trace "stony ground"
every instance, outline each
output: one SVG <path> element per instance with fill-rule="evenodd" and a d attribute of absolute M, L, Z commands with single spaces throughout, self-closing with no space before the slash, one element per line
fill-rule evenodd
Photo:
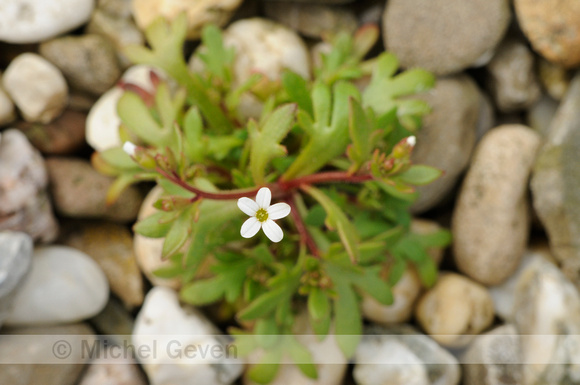
<path fill-rule="evenodd" d="M 441 384 L 580 384 L 577 362 L 580 358 L 580 178 L 580 77 L 573 72 L 580 64 L 580 3 L 576 0 L 379 0 L 320 0 L 285 2 L 266 0 L 193 0 L 186 2 L 166 0 L 15 0 L 0 2 L 0 360 L 39 350 L 39 340 L 16 343 L 8 337 L 15 334 L 131 335 L 134 346 L 151 344 L 148 335 L 177 334 L 182 345 L 199 343 L 190 335 L 209 334 L 222 338 L 211 313 L 180 305 L 177 290 L 180 282 L 154 277 L 151 272 L 164 264 L 160 258 L 162 240 L 133 235 L 131 224 L 155 211 L 152 205 L 159 191 L 148 186 L 131 187 L 112 207 L 104 203 L 112 180 L 96 172 L 89 163 L 90 154 L 120 144 L 115 106 L 123 91 L 116 85 L 121 78 L 149 88 L 148 67 L 130 66 L 121 49 L 128 44 L 144 44 L 143 28 L 160 14 L 170 18 L 185 10 L 193 49 L 204 24 L 213 21 L 225 27 L 225 41 L 239 50 L 235 74 L 243 80 L 256 69 L 275 79 L 285 67 L 309 78 L 322 34 L 342 30 L 352 32 L 363 23 L 377 23 L 382 27 L 382 41 L 376 52 L 388 49 L 397 55 L 404 68 L 420 66 L 438 76 L 436 87 L 422 96 L 433 108 L 418 135 L 413 161 L 444 169 L 443 178 L 420 189 L 420 197 L 413 207 L 415 231 L 428 232 L 441 226 L 451 228 L 454 242 L 448 250 L 430 250 L 442 268 L 436 286 L 423 290 L 415 271 L 409 268 L 394 288 L 395 304 L 387 307 L 366 297 L 361 305 L 369 326 L 350 367 L 331 337 L 322 342 L 304 336 L 303 341 L 318 359 L 335 363 L 319 365 L 320 380 L 306 380 L 295 367 L 284 367 L 273 384 Z M 227 359 L 193 365 L 158 364 L 145 358 L 140 360 L 101 358 L 93 362 L 76 356 L 77 364 L 0 366 L 0 384 L 87 385 L 249 384 L 240 361 Z M 399 365 L 372 365 L 395 360 Z"/>

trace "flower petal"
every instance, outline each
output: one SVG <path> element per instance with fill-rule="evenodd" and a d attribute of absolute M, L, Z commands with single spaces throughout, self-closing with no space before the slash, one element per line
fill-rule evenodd
<path fill-rule="evenodd" d="M 259 208 L 260 208 L 256 202 L 251 199 L 246 197 L 241 197 L 237 202 L 237 204 L 241 211 L 250 216 L 254 216 Z"/>
<path fill-rule="evenodd" d="M 271 199 L 271 192 L 269 188 L 265 187 L 262 187 L 258 192 L 256 198 L 256 202 L 260 208 L 268 209 L 270 205 Z"/>
<path fill-rule="evenodd" d="M 291 208 L 288 204 L 284 203 L 278 203 L 271 206 L 267 209 L 268 214 L 268 218 L 274 220 L 283 218 L 290 214 Z"/>
<path fill-rule="evenodd" d="M 273 220 L 269 219 L 262 224 L 262 228 L 267 237 L 271 240 L 271 241 L 276 243 L 281 241 L 283 238 L 283 232 L 280 226 L 276 224 Z"/>
<path fill-rule="evenodd" d="M 246 238 L 250 238 L 257 234 L 257 233 L 260 229 L 262 225 L 261 222 L 258 221 L 256 217 L 252 217 L 248 219 L 242 225 L 240 233 L 242 237 Z"/>

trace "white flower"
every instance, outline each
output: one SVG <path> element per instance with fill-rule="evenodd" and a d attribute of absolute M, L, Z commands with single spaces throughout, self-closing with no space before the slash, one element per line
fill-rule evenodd
<path fill-rule="evenodd" d="M 243 197 L 238 200 L 237 204 L 241 211 L 250 216 L 242 225 L 240 233 L 245 238 L 252 238 L 262 228 L 267 237 L 274 242 L 280 242 L 283 238 L 283 232 L 279 225 L 277 225 L 273 220 L 284 218 L 290 213 L 291 209 L 289 205 L 285 203 L 278 203 L 270 206 L 271 198 L 271 192 L 269 188 L 263 187 L 257 192 L 256 201 L 246 197 Z"/>
<path fill-rule="evenodd" d="M 135 156 L 135 153 L 137 146 L 131 142 L 127 141 L 123 144 L 123 149 L 127 154 L 131 156 Z"/>
<path fill-rule="evenodd" d="M 416 142 L 416 137 L 414 136 L 408 136 L 406 140 L 408 145 L 413 146 L 415 146 Z"/>

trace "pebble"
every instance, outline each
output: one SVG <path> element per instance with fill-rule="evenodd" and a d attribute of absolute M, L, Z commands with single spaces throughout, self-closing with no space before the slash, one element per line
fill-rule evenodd
<path fill-rule="evenodd" d="M 19 44 L 26 43 L 37 43 L 74 29 L 87 22 L 94 7 L 95 0 L 54 0 L 50 1 L 40 0 L 11 0 L 0 3 L 0 41 Z"/>
<path fill-rule="evenodd" d="M 475 64 L 485 64 L 485 58 L 489 57 L 507 30 L 511 17 L 509 1 L 505 0 L 434 0 L 427 3 L 421 0 L 390 0 L 387 4 L 383 18 L 383 37 L 387 49 L 395 54 L 404 68 L 421 67 L 441 76 L 456 73 Z"/>
<path fill-rule="evenodd" d="M 41 156 L 31 145 L 26 138 L 19 130 L 10 129 L 0 133 L 0 230 L 10 230 L 26 232 L 36 240 L 47 242 L 54 240 L 58 231 L 58 226 L 45 190 L 48 180 L 44 162 Z"/>
<path fill-rule="evenodd" d="M 188 385 L 192 384 L 217 385 L 224 385 L 231 384 L 242 374 L 243 362 L 227 354 L 202 356 L 176 358 L 177 351 L 189 345 L 203 347 L 224 346 L 230 342 L 229 337 L 225 336 L 197 309 L 190 307 L 185 308 L 180 306 L 178 295 L 174 290 L 164 287 L 154 287 L 148 292 L 143 305 L 136 319 L 133 335 L 133 342 L 138 350 L 142 346 L 151 346 L 155 343 L 159 347 L 155 356 L 137 356 L 152 385 Z"/>
<path fill-rule="evenodd" d="M 416 319 L 425 331 L 435 340 L 444 346 L 457 348 L 466 346 L 473 339 L 474 335 L 483 331 L 492 324 L 494 315 L 492 298 L 486 288 L 466 277 L 453 273 L 441 274 L 437 283 L 420 298 L 415 311 Z"/>
<path fill-rule="evenodd" d="M 572 383 L 577 383 L 580 379 L 577 364 L 580 358 L 580 295 L 577 289 L 562 273 L 555 265 L 545 259 L 539 258 L 536 263 L 532 264 L 522 272 L 516 287 L 514 299 L 514 323 L 521 337 L 522 362 L 529 363 L 523 367 L 524 384 L 539 384 L 543 383 L 556 384 L 564 383 L 570 378 Z M 569 365 L 554 365 L 561 362 Z"/>
<path fill-rule="evenodd" d="M 440 346 L 433 340 L 407 325 L 401 325 L 389 328 L 373 327 L 367 328 L 355 354 L 353 376 L 358 385 L 457 385 L 460 380 L 460 369 L 456 358 Z"/>
<path fill-rule="evenodd" d="M 78 152 L 86 146 L 85 137 L 85 128 L 86 114 L 68 109 L 52 122 L 47 124 L 36 123 L 21 121 L 15 123 L 14 127 L 22 131 L 34 147 L 39 150 L 42 154 L 49 155 L 71 155 Z"/>
<path fill-rule="evenodd" d="M 142 31 L 156 19 L 161 16 L 169 20 L 174 20 L 180 13 L 185 13 L 187 20 L 187 37 L 190 39 L 198 39 L 201 35 L 203 27 L 208 24 L 215 24 L 221 27 L 228 22 L 237 8 L 241 5 L 242 0 L 212 0 L 208 1 L 196 0 L 187 1 L 163 0 L 133 0 L 132 5 L 133 15 L 137 24 Z"/>
<path fill-rule="evenodd" d="M 26 276 L 30 267 L 33 248 L 33 241 L 31 237 L 25 233 L 4 231 L 0 233 L 0 327 L 3 321 L 10 313 L 14 295 L 22 281 Z"/>
<path fill-rule="evenodd" d="M 488 78 L 487 85 L 498 109 L 503 112 L 519 111 L 528 107 L 538 100 L 541 94 L 541 89 L 534 70 L 535 63 L 533 54 L 526 45 L 525 41 L 512 38 L 508 38 L 501 43 L 496 52 L 492 60 L 487 64 Z"/>
<path fill-rule="evenodd" d="M 63 244 L 77 249 L 87 254 L 97 262 L 107 277 L 111 291 L 119 297 L 128 308 L 133 308 L 142 304 L 144 296 L 143 280 L 133 251 L 132 233 L 124 226 L 114 223 L 99 221 L 81 222 L 75 222 L 67 235 L 62 240 Z"/>
<path fill-rule="evenodd" d="M 109 288 L 105 275 L 96 263 L 88 256 L 82 252 L 69 247 L 61 246 L 47 246 L 35 249 L 32 259 L 31 269 L 29 274 L 15 295 L 11 313 L 5 321 L 5 325 L 20 326 L 76 322 L 91 317 L 100 312 L 107 302 L 109 295 Z"/>
<path fill-rule="evenodd" d="M 267 2 L 263 4 L 265 16 L 282 24 L 296 31 L 305 36 L 319 39 L 328 34 L 333 35 L 342 32 L 353 34 L 357 28 L 358 22 L 354 12 L 347 8 L 310 3 L 278 2 L 275 3 Z"/>
<path fill-rule="evenodd" d="M 90 34 L 94 34 L 102 36 L 106 38 L 114 45 L 118 62 L 124 68 L 128 67 L 132 64 L 127 57 L 122 52 L 125 47 L 132 44 L 139 45 L 145 45 L 144 37 L 130 16 L 130 8 L 129 14 L 108 12 L 101 0 L 98 7 L 93 13 L 89 22 L 86 28 L 86 32 Z M 121 0 L 119 3 L 123 3 Z"/>
<path fill-rule="evenodd" d="M 99 35 L 91 34 L 86 34 L 81 36 L 71 36 L 59 37 L 42 43 L 39 48 L 40 54 L 59 68 L 67 80 L 71 88 L 98 95 L 102 94 L 114 85 L 121 75 L 121 71 L 118 64 L 115 49 L 108 39 Z"/>
<path fill-rule="evenodd" d="M 571 72 L 562 66 L 548 61 L 542 58 L 538 58 L 537 65 L 538 78 L 546 92 L 554 99 L 560 101 L 565 95 L 569 87 L 571 79 Z"/>
<path fill-rule="evenodd" d="M 148 385 L 139 367 L 132 358 L 122 356 L 116 357 L 119 353 L 119 348 L 108 347 L 103 350 L 102 356 L 108 358 L 98 358 L 92 361 L 86 371 L 77 385 Z"/>
<path fill-rule="evenodd" d="M 491 129 L 496 126 L 496 113 L 493 105 L 489 96 L 485 93 L 481 91 L 480 98 L 480 106 L 476 131 L 476 143 Z"/>
<path fill-rule="evenodd" d="M 181 285 L 179 278 L 167 279 L 159 278 L 152 273 L 160 268 L 170 266 L 171 262 L 167 260 L 162 260 L 162 249 L 165 238 L 148 238 L 135 232 L 133 242 L 136 259 L 141 270 L 147 278 L 153 285 L 170 287 L 177 290 Z M 140 220 L 148 217 L 158 211 L 152 205 L 160 198 L 164 191 L 162 187 L 156 185 L 148 194 L 144 200 L 139 211 L 138 220 Z"/>
<path fill-rule="evenodd" d="M 546 1 L 524 0 L 514 0 L 514 6 L 519 25 L 534 49 L 549 61 L 560 64 L 568 68 L 580 65 L 580 24 L 577 19 L 580 12 L 580 4 L 575 0 L 550 0 Z"/>
<path fill-rule="evenodd" d="M 543 146 L 535 163 L 531 183 L 534 209 L 544 226 L 549 238 L 551 248 L 565 275 L 580 288 L 580 190 L 577 185 L 580 177 L 580 160 L 578 156 L 580 145 L 580 76 L 576 75 L 572 81 L 568 92 L 562 101 L 553 119 Z"/>
<path fill-rule="evenodd" d="M 56 211 L 65 216 L 75 218 L 100 218 L 123 223 L 135 220 L 143 198 L 139 190 L 134 186 L 128 187 L 112 205 L 106 205 L 106 195 L 115 179 L 99 174 L 88 161 L 78 158 L 70 158 L 52 157 L 46 161 L 50 182 L 50 190 Z"/>
<path fill-rule="evenodd" d="M 104 308 L 96 315 L 90 319 L 90 323 L 102 334 L 109 336 L 114 339 L 117 344 L 122 344 L 125 339 L 129 342 L 134 326 L 134 320 L 132 315 L 126 307 L 119 300 L 114 297 L 111 297 Z"/>
<path fill-rule="evenodd" d="M 522 354 L 520 344 L 520 338 L 514 325 L 509 324 L 499 326 L 477 338 L 462 355 L 461 360 L 463 372 L 463 383 L 471 385 L 497 385 L 520 384 L 530 384 L 523 381 L 522 364 Z"/>
<path fill-rule="evenodd" d="M 446 173 L 429 185 L 417 187 L 419 198 L 412 204 L 412 212 L 417 213 L 426 211 L 434 207 L 448 195 L 457 183 L 460 176 L 468 165 L 475 142 L 481 99 L 481 93 L 473 80 L 466 75 L 461 74 L 451 77 L 438 79 L 434 88 L 430 91 L 418 97 L 427 101 L 432 108 L 432 112 L 423 119 L 423 125 L 421 130 L 417 132 L 417 144 L 412 153 L 412 162 L 419 164 L 425 164 L 441 169 Z"/>
<path fill-rule="evenodd" d="M 1 127 L 10 123 L 16 119 L 16 116 L 14 104 L 6 92 L 1 86 L 2 82 L 0 73 L 0 127 Z"/>
<path fill-rule="evenodd" d="M 347 368 L 347 360 L 340 349 L 336 340 L 333 335 L 332 326 L 330 333 L 324 340 L 320 341 L 309 325 L 308 314 L 304 309 L 297 314 L 292 325 L 292 330 L 298 342 L 309 350 L 315 363 L 318 377 L 317 379 L 307 378 L 297 366 L 292 364 L 288 365 L 280 365 L 278 373 L 268 385 L 285 385 L 289 384 L 312 385 L 333 385 L 343 383 L 343 379 Z M 249 362 L 259 362 L 261 351 L 255 351 L 250 354 Z M 257 385 L 257 383 L 251 381 L 247 375 L 243 375 L 243 385 Z"/>
<path fill-rule="evenodd" d="M 508 278 L 516 269 L 524 252 L 528 240 L 530 221 L 528 211 L 527 182 L 540 142 L 540 136 L 530 128 L 520 125 L 505 125 L 493 129 L 484 136 L 477 147 L 469 169 L 461 188 L 452 217 L 453 249 L 456 263 L 460 271 L 472 278 L 486 285 L 496 285 Z"/>
<path fill-rule="evenodd" d="M 16 365 L 0 365 L 0 383 L 14 385 L 75 385 L 89 358 L 83 354 L 81 349 L 73 349 L 65 362 L 56 358 L 52 350 L 46 346 L 47 341 L 51 342 L 58 341 L 60 337 L 66 341 L 79 343 L 85 342 L 92 344 L 97 340 L 93 330 L 85 324 L 79 323 L 77 324 L 50 326 L 41 326 L 21 328 L 13 328 L 8 331 L 4 330 L 0 337 L 0 362 L 11 362 L 18 361 L 27 363 Z M 38 362 L 53 362 L 57 360 L 56 364 L 42 364 Z M 29 339 L 24 335 L 30 335 Z M 17 334 L 17 338 L 12 337 Z"/>
<path fill-rule="evenodd" d="M 550 127 L 559 106 L 559 102 L 544 94 L 539 100 L 527 109 L 526 114 L 526 123 L 545 139 L 548 135 Z"/>
<path fill-rule="evenodd" d="M 39 55 L 32 53 L 23 53 L 13 60 L 7 68 L 2 78 L 3 87 L 18 108 L 25 120 L 34 122 L 49 123 L 62 113 L 66 106 L 68 97 L 68 88 L 64 76 L 55 66 Z M 32 83 L 30 79 L 36 79 Z"/>
<path fill-rule="evenodd" d="M 122 145 L 118 130 L 121 121 L 117 114 L 117 104 L 124 91 L 120 87 L 116 86 L 104 93 L 92 107 L 87 117 L 86 124 L 86 140 L 89 145 L 97 151 L 102 151 Z M 129 67 L 122 77 L 122 81 L 133 83 L 143 88 L 148 91 L 153 91 L 153 87 L 149 75 L 153 68 L 149 66 L 141 65 Z M 166 77 L 157 69 L 155 71 L 161 78 Z"/>

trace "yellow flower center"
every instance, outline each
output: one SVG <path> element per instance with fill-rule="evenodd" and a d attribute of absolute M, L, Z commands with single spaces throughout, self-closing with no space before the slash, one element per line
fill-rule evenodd
<path fill-rule="evenodd" d="M 268 213 L 265 209 L 261 208 L 256 212 L 256 213 L 255 217 L 261 222 L 265 222 L 268 218 Z"/>

